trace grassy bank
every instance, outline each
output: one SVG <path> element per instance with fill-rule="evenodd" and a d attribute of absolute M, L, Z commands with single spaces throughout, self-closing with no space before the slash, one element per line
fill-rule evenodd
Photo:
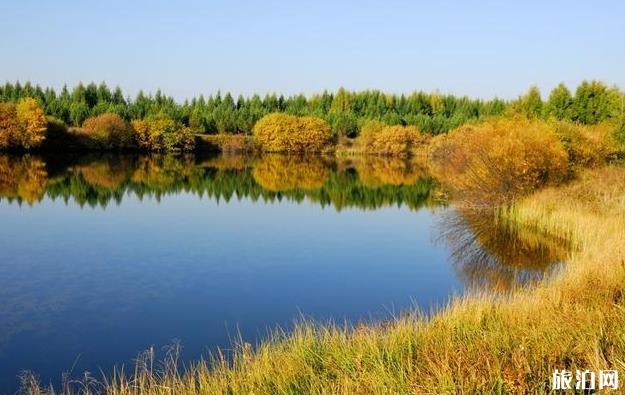
<path fill-rule="evenodd" d="M 390 322 L 352 328 L 301 324 L 289 335 L 278 334 L 255 348 L 247 344 L 240 345 L 231 358 L 219 357 L 185 367 L 182 374 L 176 373 L 174 353 L 164 365 L 153 364 L 149 354 L 140 359 L 135 370 L 117 374 L 102 381 L 70 385 L 65 389 L 65 393 L 85 393 L 99 391 L 113 394 L 256 393 L 535 393 L 549 392 L 549 379 L 554 369 L 625 369 L 625 167 L 603 167 L 582 172 L 576 180 L 564 186 L 546 188 L 519 201 L 501 216 L 512 226 L 528 226 L 555 237 L 568 238 L 575 246 L 561 275 L 530 290 L 519 290 L 503 298 L 486 294 L 470 295 L 454 300 L 442 311 L 428 320 L 413 312 Z M 27 375 L 24 390 L 28 393 L 41 393 L 42 389 Z"/>

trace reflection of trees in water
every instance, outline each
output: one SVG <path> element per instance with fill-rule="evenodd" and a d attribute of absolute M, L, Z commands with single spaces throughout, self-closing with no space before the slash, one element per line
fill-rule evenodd
<path fill-rule="evenodd" d="M 321 188 L 328 179 L 330 171 L 328 164 L 319 156 L 309 157 L 278 155 L 263 155 L 256 160 L 253 166 L 252 173 L 255 180 L 265 189 L 271 191 L 302 190 L 312 190 Z"/>
<path fill-rule="evenodd" d="M 132 194 L 140 198 L 147 196 L 159 199 L 164 195 L 188 192 L 218 200 L 245 197 L 255 200 L 273 201 L 284 199 L 299 202 L 306 200 L 325 206 L 330 205 L 339 210 L 349 206 L 370 209 L 394 205 L 405 205 L 412 209 L 436 204 L 431 193 L 437 184 L 420 168 L 405 161 L 396 161 L 378 158 L 359 158 L 346 165 L 344 161 L 337 164 L 333 158 L 274 155 L 255 157 L 224 155 L 212 158 L 199 158 L 194 156 L 89 154 L 80 156 L 50 156 L 45 161 L 31 157 L 14 157 L 0 156 L 0 197 L 35 203 L 45 195 L 53 199 L 73 200 L 80 205 L 99 206 L 105 207 L 111 202 L 121 203 L 125 196 Z"/>
<path fill-rule="evenodd" d="M 362 183 L 367 186 L 376 187 L 384 185 L 410 185 L 414 184 L 420 179 L 428 176 L 426 170 L 414 161 L 398 158 L 369 157 L 364 160 L 361 159 L 356 162 L 356 167 Z"/>
<path fill-rule="evenodd" d="M 169 155 L 152 155 L 150 156 L 141 156 L 137 158 L 131 171 L 132 175 L 131 180 L 135 183 L 143 185 L 154 190 L 163 189 L 179 183 L 190 182 L 190 179 L 200 174 L 202 170 L 195 166 L 194 160 L 193 156 L 186 155 L 181 157 Z"/>
<path fill-rule="evenodd" d="M 253 158 L 249 156 L 237 154 L 227 153 L 210 158 L 204 161 L 200 164 L 201 167 L 210 168 L 221 170 L 234 170 L 241 171 L 246 169 L 252 166 Z"/>
<path fill-rule="evenodd" d="M 89 161 L 85 163 L 80 163 L 74 166 L 68 167 L 68 172 L 74 173 L 83 177 L 86 183 L 98 187 L 114 190 L 120 188 L 125 181 L 129 178 L 132 165 L 129 158 L 125 157 L 115 158 L 109 156 L 105 156 L 100 158 Z"/>
<path fill-rule="evenodd" d="M 40 158 L 29 156 L 15 157 L 2 155 L 0 158 L 0 196 L 12 199 L 16 199 L 20 202 L 24 201 L 30 204 L 37 202 L 43 197 L 48 179 L 48 175 L 44 163 Z"/>
<path fill-rule="evenodd" d="M 568 247 L 565 242 L 546 237 L 530 230 L 514 231 L 496 220 L 496 216 L 493 210 L 449 210 L 442 214 L 438 226 L 439 240 L 445 242 L 451 251 L 451 260 L 460 278 L 469 289 L 481 290 L 504 291 L 520 286 L 535 283 L 556 270 L 568 255 Z"/>

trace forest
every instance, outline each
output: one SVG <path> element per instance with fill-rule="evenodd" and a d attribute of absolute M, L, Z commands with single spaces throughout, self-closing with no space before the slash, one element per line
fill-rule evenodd
<path fill-rule="evenodd" d="M 138 93 L 135 98 L 126 97 L 118 86 L 112 90 L 104 83 L 77 84 L 71 91 L 66 85 L 60 92 L 28 83 L 7 83 L 0 87 L 0 149 L 34 149 L 47 139 L 56 141 L 56 149 L 77 146 L 94 150 L 135 148 L 151 151 L 194 150 L 196 135 L 253 135 L 258 121 L 275 113 L 283 114 L 283 118 L 274 118 L 274 127 L 278 129 L 300 130 L 300 136 L 322 131 L 324 140 L 349 140 L 359 136 L 373 125 L 380 131 L 386 126 L 412 127 L 408 133 L 401 129 L 387 130 L 389 139 L 414 141 L 415 131 L 430 136 L 445 133 L 462 125 L 496 116 L 520 113 L 532 118 L 563 120 L 581 124 L 595 124 L 608 120 L 623 119 L 625 103 L 623 92 L 598 81 L 584 81 L 572 93 L 563 83 L 554 88 L 545 101 L 536 86 L 514 100 L 491 99 L 483 100 L 438 93 L 415 92 L 407 95 L 388 94 L 375 90 L 352 92 L 342 89 L 309 96 L 297 95 L 287 97 L 274 94 L 235 97 L 230 93 L 201 96 L 179 103 L 159 90 L 154 94 Z M 389 149 L 379 145 L 388 138 L 373 138 L 369 133 L 367 150 L 385 153 Z M 286 136 L 289 144 L 298 139 L 298 131 Z M 292 128 L 302 116 L 307 126 Z"/>

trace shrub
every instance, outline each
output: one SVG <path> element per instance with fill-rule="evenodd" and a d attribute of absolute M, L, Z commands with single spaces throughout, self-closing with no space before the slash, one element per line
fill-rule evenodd
<path fill-rule="evenodd" d="M 363 152 L 369 154 L 396 156 L 405 157 L 411 155 L 412 151 L 420 141 L 420 134 L 415 126 L 403 126 L 399 125 L 389 126 L 377 121 L 372 121 L 367 123 L 362 127 L 358 142 Z"/>
<path fill-rule="evenodd" d="M 592 167 L 604 164 L 609 160 L 617 156 L 619 149 L 614 131 L 614 125 L 606 122 L 595 125 L 584 125 L 565 122 L 560 122 L 556 124 L 556 132 L 563 144 L 568 154 L 570 164 L 575 166 Z"/>
<path fill-rule="evenodd" d="M 35 99 L 29 98 L 25 98 L 18 101 L 17 104 L 9 103 L 0 103 L 0 148 L 16 148 L 27 149 L 34 148 L 40 145 L 45 138 L 47 126 L 47 121 L 44 112 Z"/>
<path fill-rule="evenodd" d="M 331 130 L 327 122 L 319 118 L 313 117 L 299 117 L 291 115 L 278 113 L 273 113 L 267 115 L 258 121 L 254 127 L 253 132 L 254 140 L 262 150 L 269 152 L 322 152 L 329 149 L 333 141 Z"/>
<path fill-rule="evenodd" d="M 181 126 L 172 119 L 164 117 L 161 117 L 152 119 L 136 120 L 131 123 L 134 130 L 136 139 L 139 146 L 144 149 L 152 151 L 192 151 L 195 147 L 195 137 L 194 133 L 190 128 Z"/>
<path fill-rule="evenodd" d="M 559 182 L 566 177 L 568 168 L 568 156 L 553 127 L 544 121 L 532 120 L 522 117 L 494 119 L 480 124 L 463 126 L 455 130 L 448 136 L 437 141 L 432 153 L 435 171 L 439 177 L 451 190 L 460 199 L 471 205 L 488 204 L 505 204 L 544 185 Z"/>
<path fill-rule="evenodd" d="M 83 129 L 88 132 L 89 136 L 93 139 L 100 145 L 105 148 L 127 148 L 134 145 L 134 133 L 130 127 L 119 115 L 112 113 L 105 113 L 100 115 L 86 119 L 83 124 Z"/>

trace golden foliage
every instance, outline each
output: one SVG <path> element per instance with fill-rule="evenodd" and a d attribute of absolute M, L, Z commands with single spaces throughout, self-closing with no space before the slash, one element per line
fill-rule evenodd
<path fill-rule="evenodd" d="M 309 158 L 305 157 L 274 155 L 264 155 L 255 162 L 252 170 L 252 174 L 257 183 L 264 188 L 271 191 L 282 191 L 298 189 L 304 189 L 308 190 L 320 188 L 328 179 L 329 175 L 329 171 L 327 165 L 318 157 Z"/>
<path fill-rule="evenodd" d="M 16 148 L 27 149 L 34 148 L 40 145 L 44 140 L 47 127 L 47 120 L 43 111 L 35 99 L 29 98 L 24 98 L 17 102 L 17 104 L 9 103 L 0 103 L 0 148 Z"/>
<path fill-rule="evenodd" d="M 135 133 L 136 140 L 140 148 L 150 149 L 151 145 L 150 126 L 149 121 L 141 119 L 136 120 L 132 120 L 131 125 Z"/>
<path fill-rule="evenodd" d="M 47 126 L 47 120 L 44 112 L 35 99 L 31 98 L 26 98 L 19 100 L 16 106 L 16 114 L 21 127 L 21 132 L 17 137 L 16 135 L 17 144 L 26 149 L 37 147 L 44 140 Z"/>
<path fill-rule="evenodd" d="M 314 117 L 301 117 L 280 113 L 273 113 L 267 115 L 258 121 L 254 127 L 253 134 L 255 141 L 262 150 L 269 152 L 288 152 L 311 153 L 323 152 L 329 149 L 333 141 L 331 129 L 327 122 L 322 119 Z"/>
<path fill-rule="evenodd" d="M 134 145 L 134 133 L 127 123 L 118 115 L 113 113 L 105 113 L 100 115 L 86 119 L 83 124 L 83 129 L 87 131 L 91 138 L 95 139 L 99 143 L 108 148 L 127 148 Z"/>
<path fill-rule="evenodd" d="M 414 126 L 403 126 L 399 125 L 389 126 L 377 121 L 371 121 L 363 125 L 358 141 L 361 148 L 362 152 L 369 154 L 406 157 L 411 155 L 413 150 L 421 140 L 419 130 Z"/>
<path fill-rule="evenodd" d="M 604 122 L 594 125 L 585 125 L 566 122 L 558 122 L 555 129 L 565 148 L 568 153 L 571 165 L 585 167 L 593 167 L 604 164 L 610 159 L 616 157 L 619 151 L 619 146 L 614 135 L 614 125 L 608 122 Z"/>
<path fill-rule="evenodd" d="M 24 156 L 17 158 L 2 155 L 0 158 L 0 197 L 17 198 L 31 204 L 40 200 L 43 196 L 48 177 L 44 162 L 40 159 L 29 156 Z"/>
<path fill-rule="evenodd" d="M 16 109 L 14 103 L 0 103 L 0 149 L 4 149 L 9 147 L 11 143 L 13 136 L 17 134 L 19 130 L 19 125 L 17 121 Z"/>
<path fill-rule="evenodd" d="M 435 141 L 432 153 L 433 167 L 439 178 L 451 189 L 456 198 L 472 205 L 479 204 L 505 204 L 544 185 L 560 182 L 566 177 L 568 168 L 568 157 L 552 126 L 542 121 L 528 119 L 524 117 L 500 118 L 473 125 L 465 125 L 455 130 L 446 137 Z"/>
<path fill-rule="evenodd" d="M 136 139 L 140 148 L 152 151 L 192 151 L 195 147 L 195 137 L 194 133 L 190 128 L 181 126 L 172 119 L 164 117 L 160 117 L 152 119 L 136 120 L 132 121 L 132 126 L 136 134 Z"/>

